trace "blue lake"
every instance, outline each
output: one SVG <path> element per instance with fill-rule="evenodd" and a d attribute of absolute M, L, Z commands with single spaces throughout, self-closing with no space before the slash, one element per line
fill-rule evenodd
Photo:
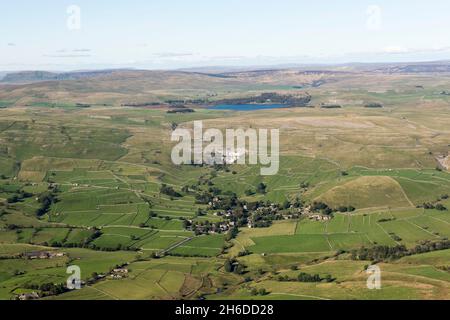
<path fill-rule="evenodd" d="M 289 107 L 289 105 L 283 104 L 224 104 L 222 105 L 218 105 L 210 107 L 207 109 L 214 110 L 223 110 L 242 111 L 252 111 L 259 110 L 272 109 L 285 108 Z"/>

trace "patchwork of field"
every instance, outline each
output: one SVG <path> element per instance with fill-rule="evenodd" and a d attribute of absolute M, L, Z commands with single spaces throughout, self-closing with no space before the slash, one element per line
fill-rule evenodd
<path fill-rule="evenodd" d="M 393 210 L 368 213 L 344 214 L 336 214 L 332 220 L 324 222 L 305 219 L 298 221 L 276 223 L 264 233 L 243 232 L 235 239 L 252 252 L 260 254 L 279 253 L 328 252 L 380 245 L 393 246 L 402 244 L 408 247 L 413 247 L 426 240 L 442 240 L 450 237 L 450 231 L 448 219 L 448 214 L 434 210 L 414 209 L 405 209 L 401 210 Z M 270 229 L 278 230 L 275 235 L 271 235 Z M 291 233 L 294 227 L 296 233 Z"/>
<path fill-rule="evenodd" d="M 70 300 L 77 299 L 90 299 L 97 300 L 101 299 L 116 300 L 153 299 L 175 299 L 188 298 L 193 296 L 204 287 L 209 272 L 214 272 L 214 268 L 218 266 L 216 260 L 191 259 L 168 257 L 160 261 L 140 261 L 132 263 L 128 266 L 131 271 L 127 279 L 123 280 L 106 280 L 92 286 L 66 294 L 61 298 Z"/>
<path fill-rule="evenodd" d="M 444 161 L 450 151 L 450 113 L 448 97 L 438 93 L 450 89 L 449 75 L 392 75 L 351 73 L 307 74 L 296 71 L 233 74 L 228 77 L 216 77 L 200 74 L 153 72 L 137 82 L 138 73 L 129 72 L 128 84 L 116 74 L 101 80 L 54 82 L 10 87 L 0 86 L 0 272 L 0 299 L 9 299 L 21 294 L 40 290 L 40 285 L 65 284 L 67 265 L 79 265 L 85 284 L 82 289 L 63 293 L 46 299 L 310 299 L 449 299 L 449 250 L 441 250 L 378 263 L 383 273 L 383 290 L 367 290 L 365 267 L 373 261 L 350 261 L 349 251 L 363 247 L 403 245 L 412 248 L 426 241 L 446 241 L 450 236 L 450 177 Z M 280 132 L 280 171 L 274 176 L 260 176 L 260 165 L 230 165 L 226 170 L 205 166 L 175 166 L 171 160 L 171 132 L 176 127 L 191 129 L 194 120 L 203 120 L 204 128 L 278 128 Z M 209 224 L 225 220 L 196 199 L 196 192 L 219 189 L 219 196 L 234 194 L 240 199 L 250 202 L 261 201 L 279 205 L 299 198 L 305 205 L 323 201 L 335 211 L 330 221 L 314 221 L 304 217 L 275 221 L 269 228 L 248 228 L 246 222 L 242 224 L 236 237 L 228 241 L 225 234 L 200 235 L 186 229 L 186 222 Z M 196 105 L 192 113 L 166 113 L 170 109 L 161 107 L 123 107 L 128 103 L 159 103 L 170 100 L 242 98 L 273 91 L 284 94 L 307 94 L 312 96 L 311 107 L 238 112 L 210 110 Z M 296 281 L 279 281 L 278 276 L 298 277 L 299 272 L 332 276 L 333 282 L 307 283 Z M 35 251 L 65 253 L 52 259 L 26 259 L 23 255 Z M 128 271 L 127 277 L 113 279 L 110 270 L 124 265 Z M 227 258 L 245 270 L 241 272 L 226 271 Z M 336 100 L 343 108 L 329 109 L 318 107 Z M 161 190 L 163 183 L 181 196 L 164 194 Z M 364 108 L 370 102 L 380 102 L 384 108 Z M 257 193 L 259 183 L 266 184 L 266 193 Z M 255 295 L 253 289 L 265 289 L 268 295 Z M 353 212 L 337 212 L 339 208 L 355 208 Z M 80 101 L 92 105 L 87 107 L 76 106 Z M 44 196 L 52 200 L 45 209 Z M 311 84 L 319 80 L 324 82 L 319 87 Z M 105 276 L 91 282 L 99 273 Z"/>
<path fill-rule="evenodd" d="M 217 299 L 261 299 L 330 300 L 352 299 L 365 300 L 381 299 L 386 300 L 433 299 L 447 299 L 449 287 L 449 273 L 439 267 L 448 263 L 448 250 L 436 252 L 421 254 L 401 259 L 393 263 L 382 263 L 378 264 L 382 273 L 382 286 L 380 290 L 368 290 L 366 285 L 367 275 L 365 268 L 369 262 L 329 258 L 320 258 L 316 255 L 315 263 L 307 263 L 298 255 L 286 254 L 277 256 L 277 264 L 272 264 L 277 273 L 265 273 L 260 281 L 239 287 L 231 294 L 225 293 L 210 297 Z M 293 281 L 286 282 L 278 281 L 278 277 L 286 277 L 295 278 L 300 272 L 311 274 L 317 274 L 321 276 L 332 275 L 334 281 L 330 283 L 305 283 Z M 254 289 L 264 289 L 269 293 L 262 297 L 254 296 L 249 293 Z M 296 266 L 299 270 L 292 270 L 292 266 Z M 315 256 L 309 256 L 310 260 Z M 268 271 L 273 268 L 269 267 Z"/>

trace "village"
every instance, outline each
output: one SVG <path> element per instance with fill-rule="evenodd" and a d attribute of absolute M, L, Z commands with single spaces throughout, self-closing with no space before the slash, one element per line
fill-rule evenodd
<path fill-rule="evenodd" d="M 305 207 L 300 200 L 296 199 L 292 203 L 288 201 L 281 205 L 273 203 L 264 202 L 260 202 L 245 204 L 238 203 L 233 207 L 222 210 L 216 210 L 213 215 L 225 219 L 219 222 L 185 220 L 185 226 L 187 230 L 195 232 L 196 235 L 207 234 L 220 234 L 228 232 L 231 229 L 236 227 L 259 228 L 268 228 L 274 221 L 281 220 L 292 220 L 304 218 L 316 221 L 330 221 L 333 217 L 333 211 L 325 203 L 314 203 Z M 218 197 L 214 197 L 208 204 L 210 209 L 216 209 L 221 207 L 222 200 Z"/>
<path fill-rule="evenodd" d="M 26 252 L 21 255 L 22 258 L 33 260 L 36 259 L 50 259 L 62 257 L 66 256 L 66 253 L 62 252 L 42 251 L 33 251 L 29 252 Z"/>

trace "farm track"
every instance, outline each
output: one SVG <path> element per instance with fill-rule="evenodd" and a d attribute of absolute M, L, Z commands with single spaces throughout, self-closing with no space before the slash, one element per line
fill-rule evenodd
<path fill-rule="evenodd" d="M 166 271 L 166 272 L 162 274 L 158 281 L 155 282 L 157 286 L 167 294 L 171 299 L 175 299 L 173 295 L 169 293 L 169 291 L 160 284 L 162 283 L 160 283 L 164 277 L 168 274 L 168 271 Z"/>
<path fill-rule="evenodd" d="M 113 296 L 113 295 L 102 290 L 97 288 L 94 286 L 89 286 L 89 288 L 93 289 L 107 296 L 112 298 L 114 300 L 121 300 L 121 299 L 115 296 Z"/>
<path fill-rule="evenodd" d="M 165 254 L 171 251 L 172 250 L 176 249 L 178 247 L 183 245 L 183 244 L 188 242 L 194 238 L 192 237 L 188 238 L 187 238 L 180 242 L 173 245 L 168 248 L 161 251 L 161 254 Z"/>
<path fill-rule="evenodd" d="M 390 179 L 395 182 L 400 189 L 400 190 L 405 198 L 411 206 L 411 207 L 415 207 L 415 206 L 409 198 L 403 188 L 400 184 L 399 182 L 394 179 Z"/>
<path fill-rule="evenodd" d="M 308 295 L 299 294 L 285 293 L 281 293 L 275 292 L 273 293 L 269 293 L 272 295 L 284 295 L 296 297 L 303 298 L 313 299 L 320 300 L 332 300 L 330 299 L 316 296 Z"/>
<path fill-rule="evenodd" d="M 390 234 L 377 222 L 376 224 L 386 235 L 398 245 L 399 245 L 400 247 L 401 243 L 393 239 L 392 238 Z"/>
<path fill-rule="evenodd" d="M 14 121 L 10 124 L 12 125 L 7 126 L 7 127 L 0 131 L 0 135 L 1 134 L 5 132 L 15 125 L 17 122 L 18 121 Z"/>
<path fill-rule="evenodd" d="M 440 238 L 440 236 L 434 234 L 428 230 L 427 230 L 416 224 L 410 221 L 409 220 L 409 219 L 404 220 L 406 221 L 413 226 L 418 228 L 425 232 L 426 232 L 436 238 Z"/>
<path fill-rule="evenodd" d="M 450 223 L 448 222 L 435 217 L 430 216 L 432 217 L 431 218 L 443 223 L 450 225 Z"/>

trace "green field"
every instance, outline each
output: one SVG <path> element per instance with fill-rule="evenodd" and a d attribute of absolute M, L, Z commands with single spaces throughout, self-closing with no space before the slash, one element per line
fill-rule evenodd
<path fill-rule="evenodd" d="M 450 114 L 448 98 L 435 93 L 449 89 L 450 79 L 447 74 L 388 74 L 362 71 L 353 66 L 353 72 L 305 73 L 294 70 L 271 71 L 213 76 L 188 72 L 128 71 L 103 79 L 53 81 L 0 88 L 0 299 L 16 298 L 22 293 L 38 292 L 44 299 L 450 299 L 449 250 L 443 247 L 450 237 L 450 174 L 445 166 L 450 150 Z M 191 128 L 194 120 L 202 120 L 204 128 L 280 129 L 280 160 L 278 173 L 272 176 L 260 176 L 260 165 L 194 166 L 172 164 L 173 128 Z M 190 104 L 188 100 L 205 99 L 212 103 L 218 100 L 254 96 L 269 92 L 304 95 L 311 94 L 310 108 L 291 108 L 243 112 L 208 110 L 201 104 Z M 430 243 L 435 245 L 432 252 L 415 251 L 410 255 L 374 261 L 354 258 L 355 250 L 402 246 L 406 250 L 429 249 Z M 50 292 L 44 288 L 65 284 L 67 266 L 79 265 L 84 283 L 81 290 Z M 237 204 L 253 205 L 257 202 L 258 206 L 275 210 L 278 216 L 263 227 L 252 225 L 251 217 L 257 217 L 258 209 L 244 209 Z M 374 262 L 382 269 L 383 289 L 367 290 L 365 268 Z M 167 100 L 181 100 L 196 111 L 188 113 L 168 113 Z M 300 272 L 333 279 L 316 283 L 295 281 Z M 324 212 L 312 208 L 318 202 L 328 205 L 329 220 L 315 221 Z M 60 254 L 51 258 L 27 258 L 35 251 Z M 337 100 L 343 108 L 329 110 L 318 106 Z M 375 101 L 383 104 L 385 108 L 364 108 L 363 104 Z M 255 295 L 255 289 L 266 289 L 267 296 Z M 153 103 L 145 107 L 127 107 L 123 105 Z M 92 105 L 88 108 L 76 107 L 80 101 Z M 126 268 L 127 274 L 117 274 L 117 268 Z M 320 86 L 313 86 L 319 79 L 325 82 Z M 227 231 L 237 225 L 237 233 Z"/>

